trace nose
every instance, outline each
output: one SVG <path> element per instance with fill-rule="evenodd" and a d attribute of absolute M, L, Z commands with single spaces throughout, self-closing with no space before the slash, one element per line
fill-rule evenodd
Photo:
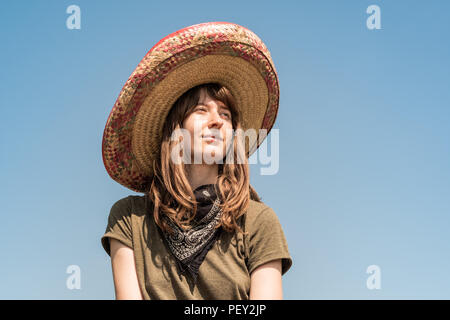
<path fill-rule="evenodd" d="M 215 126 L 219 128 L 221 128 L 223 125 L 223 120 L 220 116 L 220 115 L 217 110 L 214 110 L 214 111 L 210 113 L 210 117 L 208 125 L 209 128 Z"/>

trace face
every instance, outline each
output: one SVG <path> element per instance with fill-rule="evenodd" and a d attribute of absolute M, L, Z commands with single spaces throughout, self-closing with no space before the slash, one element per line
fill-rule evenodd
<path fill-rule="evenodd" d="M 191 163 L 199 163 L 206 162 L 210 165 L 213 161 L 217 163 L 218 159 L 224 159 L 228 146 L 232 140 L 232 126 L 231 111 L 226 105 L 219 101 L 213 99 L 207 94 L 205 90 L 201 90 L 199 102 L 192 110 L 194 110 L 183 120 L 183 128 L 189 132 L 190 136 Z M 210 160 L 205 161 L 208 156 Z"/>

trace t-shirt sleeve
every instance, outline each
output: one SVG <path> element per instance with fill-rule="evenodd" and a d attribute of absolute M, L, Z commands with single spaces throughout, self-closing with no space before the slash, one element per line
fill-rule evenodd
<path fill-rule="evenodd" d="M 101 239 L 101 243 L 104 249 L 109 256 L 110 254 L 110 238 L 116 239 L 120 241 L 124 244 L 132 248 L 132 242 L 131 219 L 131 208 L 130 197 L 126 197 L 115 202 L 111 208 L 110 213 L 108 219 L 106 230 L 104 234 Z"/>
<path fill-rule="evenodd" d="M 292 265 L 292 259 L 289 253 L 287 242 L 281 225 L 277 216 L 272 208 L 268 207 L 261 212 L 251 221 L 249 221 L 250 225 L 248 227 L 249 232 L 248 236 L 248 260 L 247 265 L 250 274 L 258 267 L 272 260 L 281 259 L 282 265 L 282 276 L 289 270 Z"/>

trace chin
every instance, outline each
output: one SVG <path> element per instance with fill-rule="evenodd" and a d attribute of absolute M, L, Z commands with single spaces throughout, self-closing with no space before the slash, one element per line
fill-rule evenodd
<path fill-rule="evenodd" d="M 205 148 L 200 152 L 194 152 L 193 154 L 194 160 L 193 160 L 195 163 L 195 156 L 202 159 L 202 163 L 211 164 L 219 164 L 219 161 L 224 158 L 224 153 L 222 149 L 223 148 L 215 147 L 208 147 L 210 148 Z M 213 161 L 213 163 L 206 163 L 206 159 L 210 160 L 208 161 Z M 210 154 L 212 154 L 213 150 L 215 155 L 214 157 Z"/>

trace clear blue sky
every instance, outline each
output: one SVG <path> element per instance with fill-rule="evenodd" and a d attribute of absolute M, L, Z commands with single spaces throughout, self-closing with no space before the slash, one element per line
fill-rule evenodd
<path fill-rule="evenodd" d="M 280 167 L 277 175 L 260 175 L 261 164 L 251 165 L 251 182 L 266 203 L 276 211 L 283 226 L 294 262 L 292 269 L 283 277 L 285 299 L 450 299 L 450 234 L 450 43 L 450 1 L 260 1 L 17 1 L 2 2 L 0 12 L 1 109 L 2 119 L 0 130 L 1 159 L 0 288 L 0 299 L 114 299 L 110 261 L 100 244 L 112 203 L 123 197 L 135 194 L 112 180 L 104 168 L 101 155 L 101 139 L 108 115 L 125 81 L 148 50 L 165 35 L 192 24 L 211 21 L 228 21 L 243 25 L 255 32 L 268 46 L 279 74 L 281 93 L 279 114 L 275 125 L 280 135 Z M 66 29 L 66 8 L 73 4 L 81 7 L 81 30 Z M 381 11 L 381 30 L 369 30 L 366 25 L 367 6 L 377 4 Z M 66 267 L 77 264 L 81 271 L 81 289 L 68 290 Z M 381 273 L 381 289 L 368 290 L 366 268 L 371 265 L 379 266 Z"/>

